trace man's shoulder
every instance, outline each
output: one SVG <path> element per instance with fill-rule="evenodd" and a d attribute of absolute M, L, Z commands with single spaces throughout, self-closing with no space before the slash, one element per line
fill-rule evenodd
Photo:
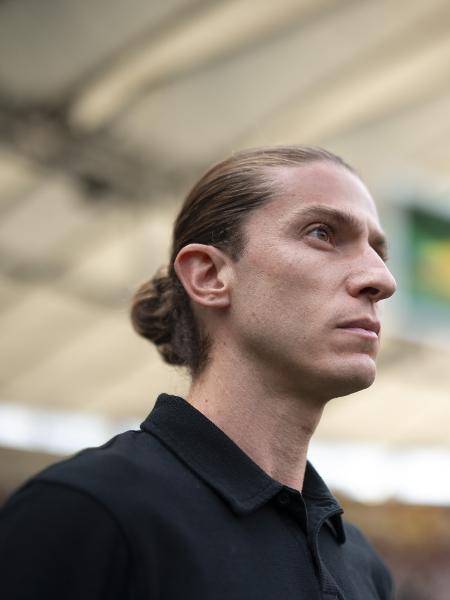
<path fill-rule="evenodd" d="M 92 484 L 107 485 L 109 481 L 115 481 L 115 486 L 119 484 L 121 478 L 133 479 L 143 471 L 147 473 L 157 467 L 166 452 L 161 444 L 154 438 L 140 431 L 131 430 L 119 434 L 112 438 L 101 446 L 85 448 L 74 455 L 51 465 L 36 475 L 34 479 L 42 481 L 57 481 L 85 485 Z"/>
<path fill-rule="evenodd" d="M 374 555 L 378 556 L 375 550 L 365 535 L 358 526 L 351 522 L 343 518 L 343 524 L 346 538 L 346 542 L 349 546 L 364 552 L 371 556 Z"/>
<path fill-rule="evenodd" d="M 152 503 L 161 505 L 163 494 L 170 494 L 177 480 L 184 477 L 186 469 L 174 455 L 155 437 L 143 431 L 128 431 L 114 437 L 102 446 L 85 449 L 75 455 L 51 465 L 33 477 L 25 486 L 35 483 L 59 484 L 90 496 L 114 511 L 137 509 L 140 500 L 145 497 L 146 506 L 150 507 Z"/>
<path fill-rule="evenodd" d="M 346 538 L 345 548 L 347 553 L 352 556 L 347 557 L 351 560 L 351 564 L 357 564 L 359 568 L 355 571 L 359 573 L 370 573 L 375 585 L 380 592 L 381 597 L 391 597 L 391 591 L 393 587 L 392 577 L 384 561 L 377 551 L 368 540 L 362 531 L 355 525 L 345 520 L 343 522 Z"/>

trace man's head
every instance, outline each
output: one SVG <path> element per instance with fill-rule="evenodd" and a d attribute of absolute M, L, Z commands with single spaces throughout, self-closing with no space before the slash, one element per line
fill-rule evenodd
<path fill-rule="evenodd" d="M 374 361 L 378 348 L 377 302 L 393 293 L 395 284 L 380 255 L 385 251 L 374 202 L 355 172 L 338 157 L 321 149 L 294 146 L 256 149 L 239 153 L 211 168 L 190 191 L 175 224 L 171 259 L 168 269 L 140 288 L 134 300 L 131 317 L 138 332 L 155 342 L 168 363 L 188 365 L 194 378 L 204 369 L 218 340 L 235 346 L 235 352 L 245 354 L 256 365 L 264 365 L 295 386 L 332 386 L 334 396 L 370 385 L 374 376 Z"/>

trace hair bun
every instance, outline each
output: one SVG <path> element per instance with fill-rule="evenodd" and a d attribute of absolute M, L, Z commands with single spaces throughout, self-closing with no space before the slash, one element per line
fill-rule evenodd
<path fill-rule="evenodd" d="M 172 279 L 169 274 L 167 266 L 161 266 L 153 278 L 140 286 L 133 297 L 131 309 L 131 320 L 134 328 L 138 334 L 154 343 L 165 361 L 171 364 L 183 364 L 184 362 L 177 354 L 171 346 L 175 318 L 174 287 Z"/>

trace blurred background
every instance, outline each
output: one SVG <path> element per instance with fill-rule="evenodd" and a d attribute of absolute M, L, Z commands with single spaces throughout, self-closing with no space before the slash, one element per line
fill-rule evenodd
<path fill-rule="evenodd" d="M 128 318 L 129 301 L 135 287 L 168 260 L 171 223 L 189 187 L 209 164 L 247 146 L 292 143 L 321 145 L 341 155 L 359 171 L 376 198 L 391 243 L 390 266 L 399 283 L 399 294 L 384 307 L 384 342 L 376 384 L 367 391 L 331 402 L 309 455 L 346 507 L 346 516 L 360 524 L 395 572 L 399 600 L 449 600 L 450 580 L 450 4 L 445 0 L 164 0 L 91 0 L 85 3 L 66 0 L 2 0 L 0 10 L 0 500 L 39 468 L 87 445 L 98 445 L 120 430 L 138 427 L 161 391 L 183 394 L 189 385 L 186 374 L 164 365 L 155 350 L 133 333 Z"/>

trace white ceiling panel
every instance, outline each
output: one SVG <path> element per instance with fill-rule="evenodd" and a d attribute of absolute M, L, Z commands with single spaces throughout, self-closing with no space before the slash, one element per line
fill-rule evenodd
<path fill-rule="evenodd" d="M 321 11 L 325 6 L 329 8 L 336 4 L 336 0 L 282 0 L 275 3 L 267 3 L 263 9 L 260 0 L 229 0 L 225 2 L 210 2 L 204 10 L 193 18 L 178 23 L 164 35 L 146 40 L 119 63 L 104 71 L 99 78 L 84 90 L 71 108 L 71 123 L 84 129 L 91 129 L 108 123 L 115 114 L 123 110 L 142 88 L 158 84 L 161 80 L 170 79 L 186 70 L 204 64 L 247 46 L 265 36 L 296 21 L 300 21 Z"/>
<path fill-rule="evenodd" d="M 105 384 L 110 385 L 121 382 L 127 375 L 129 371 L 133 371 L 140 365 L 146 364 L 148 360 L 148 349 L 144 341 L 135 334 L 129 321 L 126 309 L 112 314 L 108 310 L 90 326 L 71 338 L 69 343 L 62 345 L 60 349 L 21 374 L 20 378 L 11 381 L 3 387 L 3 396 L 9 402 L 13 401 L 46 406 L 60 406 L 64 408 L 79 406 L 81 408 L 88 406 L 96 397 L 97 391 L 104 388 Z"/>
<path fill-rule="evenodd" d="M 58 97 L 74 84 L 78 79 L 82 79 L 117 51 L 122 50 L 137 37 L 147 34 L 151 36 L 166 19 L 175 17 L 179 10 L 195 4 L 194 0 L 166 0 L 162 2 L 150 2 L 143 0 L 91 0 L 87 2 L 74 2 L 70 0 L 16 0 L 0 3 L 0 82 L 3 90 L 18 99 L 26 97 L 35 102 Z"/>
<path fill-rule="evenodd" d="M 9 309 L 24 298 L 29 292 L 29 286 L 27 283 L 14 281 L 0 273 L 0 319 L 2 312 Z"/>
<path fill-rule="evenodd" d="M 103 317 L 100 310 L 81 301 L 74 297 L 59 294 L 49 288 L 29 289 L 7 310 L 0 314 L 0 383 L 4 385 L 32 369 L 50 355 L 60 353 L 62 347 L 73 342 L 85 330 L 95 326 L 96 322 Z"/>
<path fill-rule="evenodd" d="M 421 367 L 423 375 L 420 383 L 410 381 L 411 375 L 419 368 L 415 364 L 412 368 L 398 369 L 391 375 L 381 373 L 373 387 L 352 396 L 332 400 L 327 407 L 317 432 L 318 437 L 339 440 L 353 440 L 360 441 L 369 440 L 385 444 L 402 445 L 415 444 L 441 446 L 448 446 L 449 440 L 450 404 L 448 398 L 449 381 L 432 384 L 432 377 L 425 368 Z"/>
<path fill-rule="evenodd" d="M 6 209 L 25 199 L 27 195 L 37 184 L 39 177 L 39 173 L 32 162 L 24 159 L 5 148 L 0 148 L 0 220 L 2 217 L 2 212 Z"/>
<path fill-rule="evenodd" d="M 110 416 L 116 418 L 135 417 L 136 421 L 143 420 L 151 410 L 158 395 L 162 392 L 185 396 L 188 390 L 190 381 L 186 371 L 172 367 L 163 362 L 156 350 L 150 343 L 143 340 L 143 348 L 144 362 L 138 365 L 134 370 L 130 369 L 126 377 L 114 382 L 105 381 L 99 386 L 91 400 L 86 406 L 89 411 Z"/>
<path fill-rule="evenodd" d="M 122 231 L 109 238 L 105 237 L 98 240 L 98 246 L 92 247 L 89 252 L 83 254 L 79 259 L 60 281 L 60 285 L 69 289 L 100 289 L 103 294 L 110 291 L 115 297 L 120 290 L 124 296 L 131 294 L 134 286 L 142 279 L 149 279 L 161 265 L 168 262 L 172 224 L 176 213 L 176 206 L 170 202 L 166 207 L 159 210 L 151 209 L 139 218 L 129 220 L 128 227 L 125 218 Z"/>
<path fill-rule="evenodd" d="M 46 257 L 52 250 L 57 245 L 65 242 L 66 237 L 74 231 L 81 232 L 92 218 L 88 211 L 83 209 L 81 198 L 72 181 L 64 176 L 54 176 L 41 184 L 37 190 L 30 194 L 26 203 L 19 203 L 15 210 L 10 210 L 0 222 L 0 245 L 12 256 L 27 258 L 35 260 Z"/>
<path fill-rule="evenodd" d="M 408 177 L 412 186 L 419 179 L 427 177 L 430 193 L 436 188 L 441 190 L 450 187 L 449 170 L 445 170 L 444 165 L 433 165 L 433 153 L 445 154 L 450 146 L 450 87 L 441 94 L 433 96 L 417 105 L 402 108 L 380 120 L 372 121 L 358 127 L 350 127 L 347 133 L 331 136 L 324 143 L 357 167 L 372 186 L 380 188 L 388 181 L 393 185 L 403 185 L 403 178 Z M 446 178 L 447 183 L 441 179 Z"/>
<path fill-rule="evenodd" d="M 397 113 L 400 108 L 422 98 L 429 99 L 436 90 L 440 93 L 448 87 L 446 79 L 450 55 L 450 38 L 447 31 L 442 36 L 429 39 L 425 44 L 411 48 L 409 52 L 388 57 L 373 69 L 367 70 L 365 74 L 351 74 L 331 84 L 326 91 L 320 90 L 308 98 L 309 102 L 307 106 L 300 104 L 272 121 L 269 133 L 270 137 L 285 140 L 286 143 L 295 143 L 299 138 L 310 144 L 323 144 L 327 138 L 346 131 L 349 127 L 356 128 L 392 112 Z M 419 87 L 418 80 L 422 83 Z"/>
<path fill-rule="evenodd" d="M 293 117 L 312 110 L 318 99 L 326 101 L 329 86 L 340 85 L 341 78 L 352 81 L 355 69 L 368 80 L 372 68 L 376 67 L 379 55 L 388 60 L 387 43 L 398 53 L 405 45 L 412 44 L 429 19 L 432 23 L 435 7 L 442 9 L 445 3 L 436 1 L 430 4 L 398 2 L 391 11 L 385 3 L 365 2 L 343 6 L 341 10 L 325 13 L 320 20 L 301 24 L 242 54 L 159 88 L 153 89 L 125 115 L 117 127 L 118 134 L 130 139 L 152 156 L 173 165 L 203 163 L 239 145 L 282 142 L 287 129 L 291 140 L 294 130 L 296 141 L 303 140 L 300 124 L 285 115 L 294 111 Z M 321 115 L 325 120 L 333 113 L 332 106 L 326 105 L 328 111 Z"/>

